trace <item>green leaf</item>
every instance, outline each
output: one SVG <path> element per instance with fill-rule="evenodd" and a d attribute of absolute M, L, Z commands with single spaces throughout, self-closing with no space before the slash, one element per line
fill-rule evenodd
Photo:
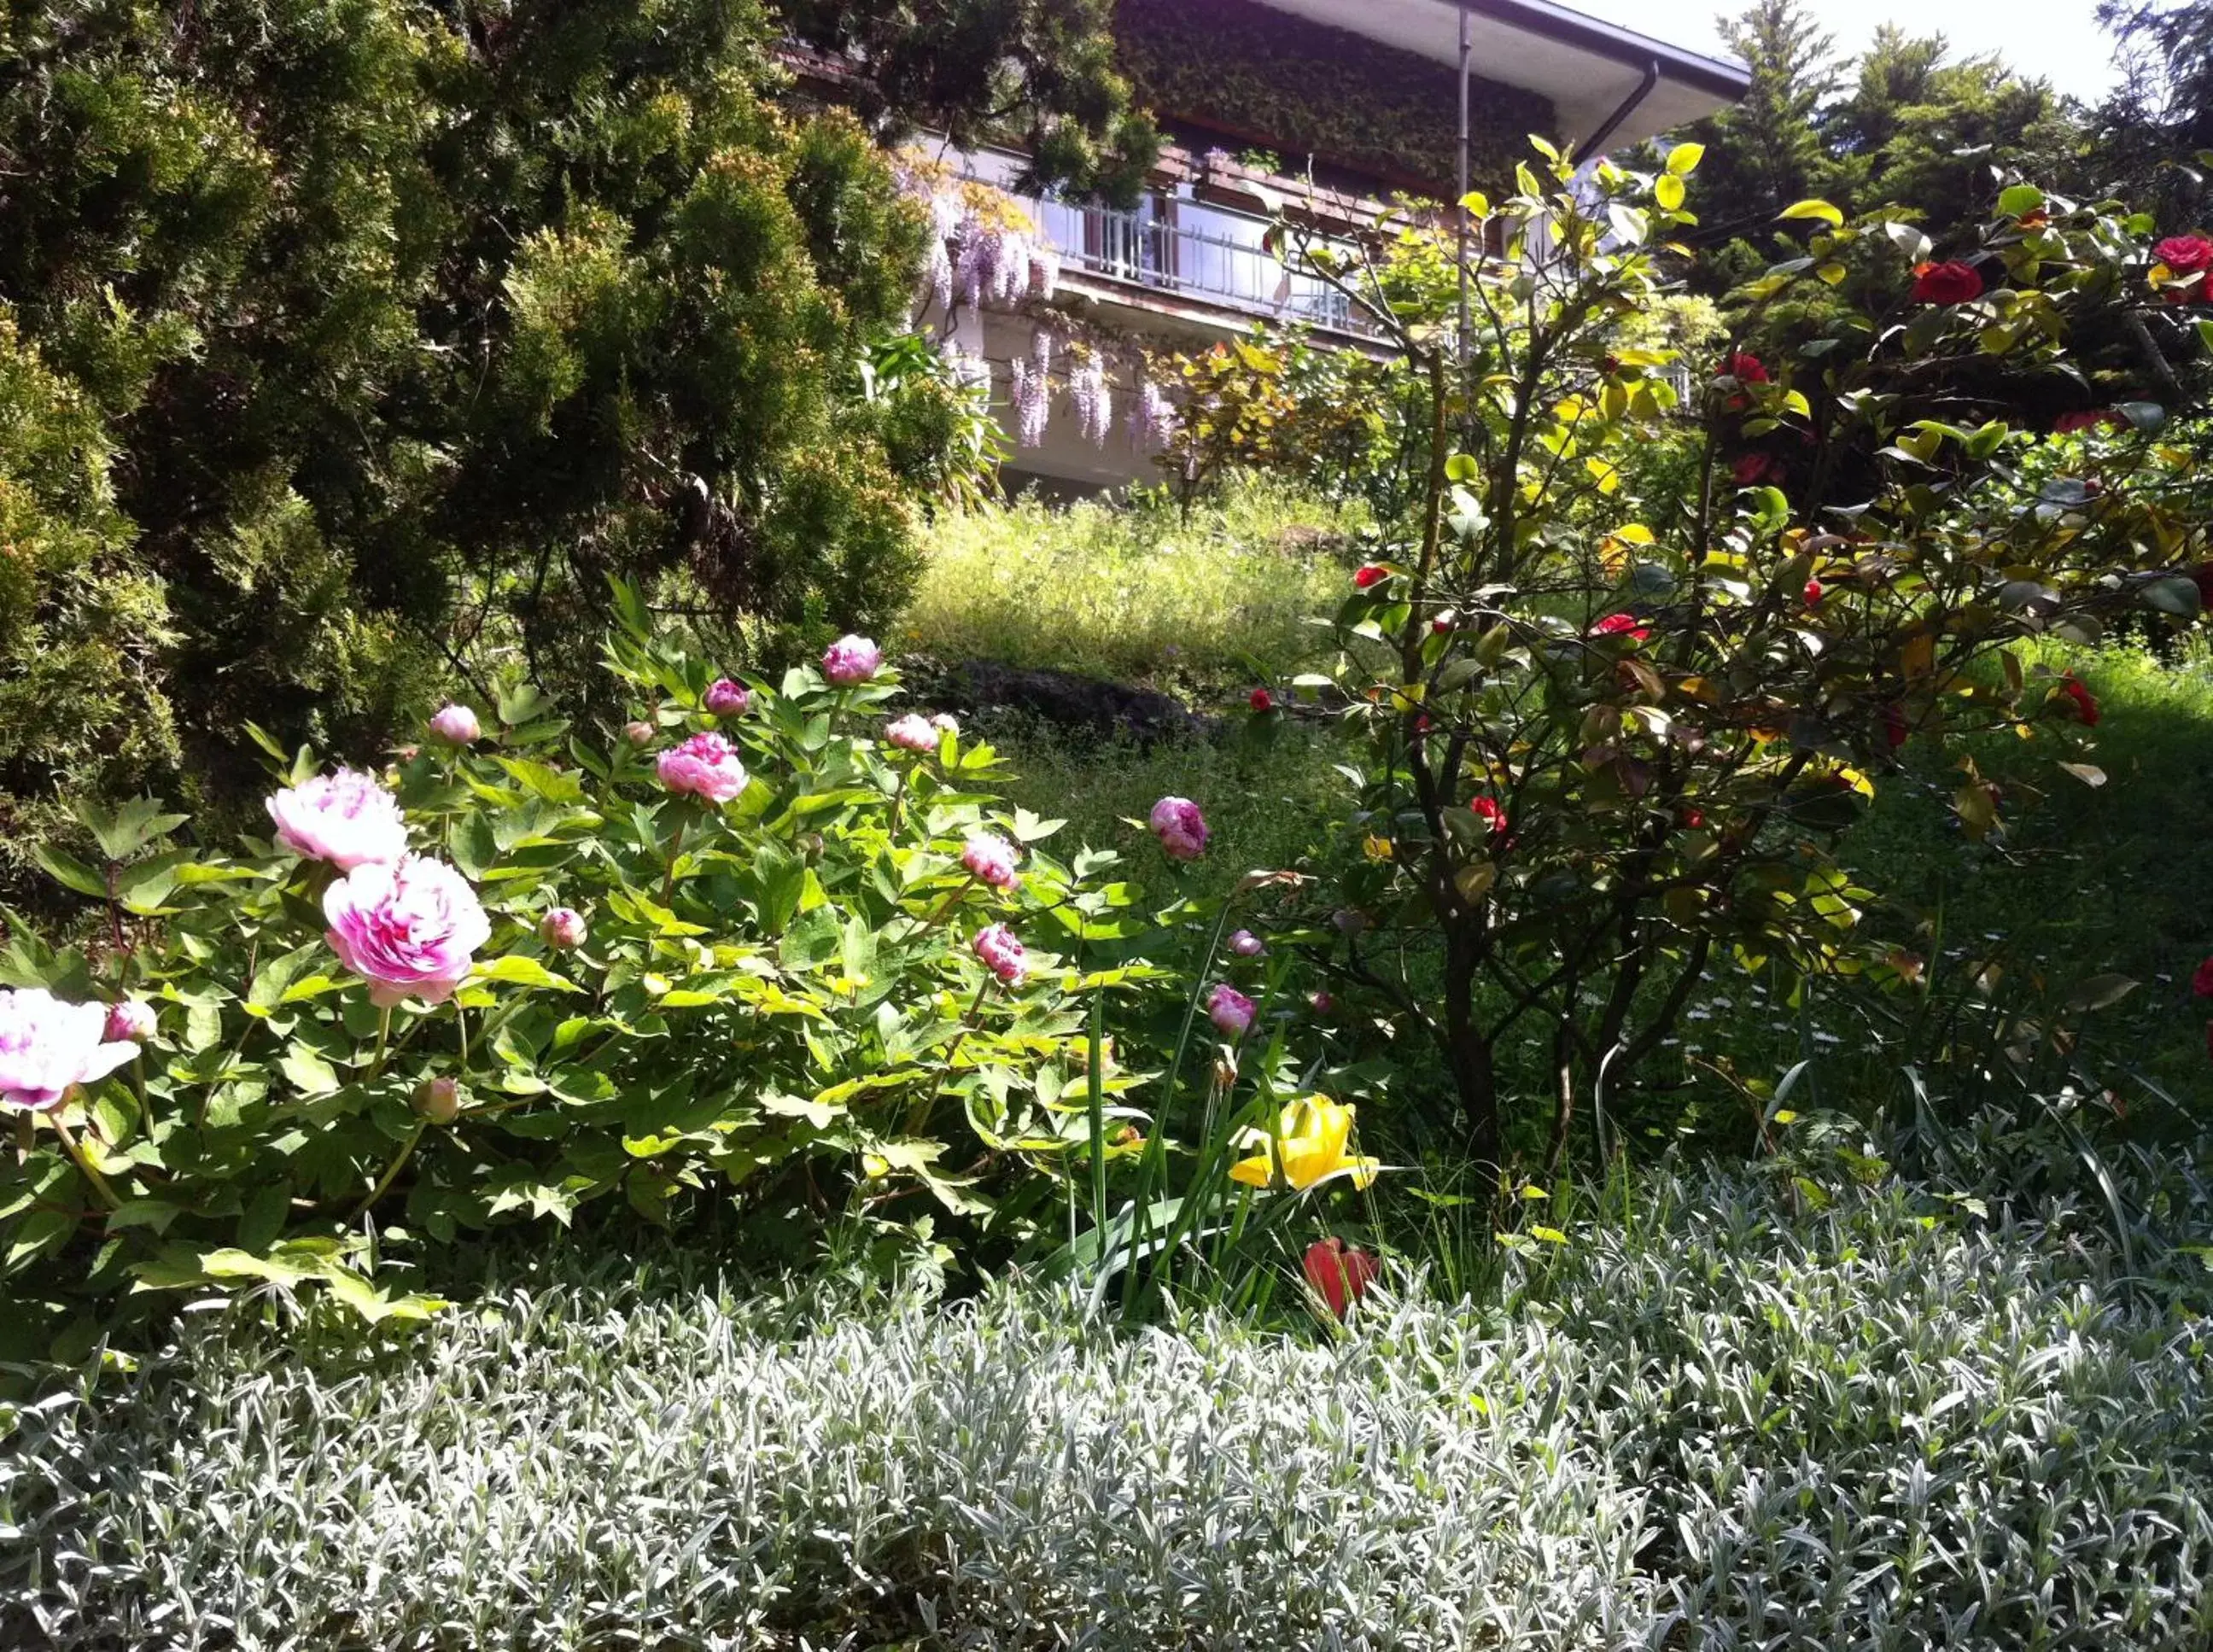
<path fill-rule="evenodd" d="M 1817 220 L 1841 229 L 1844 222 L 1844 215 L 1840 210 L 1827 201 L 1816 198 L 1807 198 L 1795 203 L 1783 210 L 1778 216 L 1781 220 Z"/>
<path fill-rule="evenodd" d="M 2111 1006 L 2129 996 L 2139 984 L 2136 979 L 2117 973 L 2107 972 L 2093 976 L 2082 982 L 2069 997 L 2065 1007 L 2070 1012 L 2088 1013 Z"/>
<path fill-rule="evenodd" d="M 289 1047 L 277 1065 L 292 1087 L 304 1095 L 314 1096 L 335 1093 L 341 1086 L 335 1070 L 320 1055 L 296 1042 Z"/>
<path fill-rule="evenodd" d="M 35 842 L 30 844 L 31 852 L 40 866 L 58 881 L 73 891 L 99 899 L 107 899 L 108 892 L 105 878 L 68 855 L 45 844 Z"/>
<path fill-rule="evenodd" d="M 813 970 L 838 955 L 844 941 L 836 912 L 826 905 L 804 913 L 790 925 L 778 948 L 778 962 L 786 970 L 800 971 Z"/>
<path fill-rule="evenodd" d="M 1674 146 L 1666 158 L 1665 169 L 1667 174 L 1678 178 L 1686 177 L 1693 172 L 1703 160 L 1705 147 L 1701 143 L 1686 142 Z"/>
<path fill-rule="evenodd" d="M 535 959 L 515 954 L 506 954 L 492 960 L 479 962 L 472 972 L 471 980 L 531 988 L 576 991 L 582 990 L 574 982 L 552 972 Z"/>

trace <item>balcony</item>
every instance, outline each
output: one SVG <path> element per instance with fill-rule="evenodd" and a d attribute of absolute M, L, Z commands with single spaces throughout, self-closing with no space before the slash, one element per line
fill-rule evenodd
<path fill-rule="evenodd" d="M 1301 324 L 1362 339 L 1378 336 L 1380 329 L 1366 309 L 1320 279 L 1292 271 L 1264 245 L 1271 221 L 1178 194 L 1151 197 L 1132 211 L 1015 195 L 1059 253 L 1063 271 L 1120 285 L 1193 300 L 1259 320 Z M 972 156 L 966 174 L 1003 191 L 1016 164 L 1011 157 Z"/>

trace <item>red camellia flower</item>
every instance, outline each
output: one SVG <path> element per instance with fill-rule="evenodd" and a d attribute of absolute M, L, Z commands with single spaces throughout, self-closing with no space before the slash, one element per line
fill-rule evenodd
<path fill-rule="evenodd" d="M 1505 810 L 1497 800 L 1487 795 L 1478 795 L 1472 799 L 1469 807 L 1473 813 L 1488 823 L 1489 829 L 1494 836 L 1507 831 L 1508 823 Z"/>
<path fill-rule="evenodd" d="M 1911 731 L 1904 707 L 1894 703 L 1883 708 L 1881 721 L 1887 744 L 1891 749 L 1896 750 L 1905 745 Z"/>
<path fill-rule="evenodd" d="M 1354 582 L 1356 588 L 1362 590 L 1370 589 L 1390 576 L 1388 570 L 1378 564 L 1368 564 L 1358 569 L 1354 576 Z"/>
<path fill-rule="evenodd" d="M 1265 687 L 1255 687 L 1249 697 L 1249 704 L 1253 711 L 1264 713 L 1271 711 L 1274 704 L 1271 692 Z"/>
<path fill-rule="evenodd" d="M 1803 596 L 1805 604 L 1809 607 L 1818 605 L 1825 595 L 1825 588 L 1820 580 L 1808 580 L 1804 588 Z"/>
<path fill-rule="evenodd" d="M 2152 249 L 2154 258 L 2175 274 L 2184 276 L 2213 270 L 2213 241 L 2201 235 L 2188 235 L 2167 238 L 2155 244 Z"/>
<path fill-rule="evenodd" d="M 1649 629 L 1639 625 L 1635 616 L 1623 612 L 1601 618 L 1592 628 L 1594 636 L 1627 636 L 1635 640 L 1643 641 L 1650 636 Z"/>
<path fill-rule="evenodd" d="M 1770 381 L 1770 375 L 1763 362 L 1756 355 L 1739 351 L 1731 355 L 1724 365 L 1719 376 L 1733 377 L 1744 383 L 1765 383 Z"/>
<path fill-rule="evenodd" d="M 2073 702 L 2076 717 L 2084 726 L 2095 726 L 2101 720 L 2101 711 L 2098 702 L 2088 687 L 2069 673 L 2063 678 L 2059 686 L 2060 692 Z"/>
<path fill-rule="evenodd" d="M 2055 418 L 2052 427 L 2055 434 L 2073 434 L 2103 427 L 2125 428 L 2126 422 L 2123 416 L 2112 409 L 2071 411 Z"/>
<path fill-rule="evenodd" d="M 1778 467 L 1775 460 L 1766 454 L 1748 453 L 1739 456 L 1733 461 L 1731 468 L 1734 481 L 1741 487 L 1750 487 L 1765 482 L 1775 474 Z"/>
<path fill-rule="evenodd" d="M 1982 277 L 1972 266 L 1957 261 L 1917 265 L 1911 296 L 1915 302 L 1939 305 L 1954 305 L 1968 302 L 1980 296 L 1985 289 Z"/>
<path fill-rule="evenodd" d="M 2213 997 L 2213 957 L 2208 957 L 2198 967 L 2192 977 L 2192 988 L 2194 996 L 2202 998 Z"/>
<path fill-rule="evenodd" d="M 1332 1235 L 1310 1245 L 1304 1254 L 1303 1269 L 1307 1279 L 1338 1320 L 1344 1320 L 1351 1304 L 1360 1299 L 1380 1272 L 1380 1263 L 1373 1254 L 1347 1246 L 1342 1239 Z"/>
<path fill-rule="evenodd" d="M 1692 830 L 1702 829 L 1705 824 L 1705 817 L 1701 810 L 1695 808 L 1686 809 L 1682 818 L 1682 823 L 1686 828 Z"/>

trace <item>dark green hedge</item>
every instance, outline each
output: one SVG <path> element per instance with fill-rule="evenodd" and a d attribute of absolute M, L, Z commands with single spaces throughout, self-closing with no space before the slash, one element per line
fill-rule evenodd
<path fill-rule="evenodd" d="M 1390 184 L 1448 191 L 1455 174 L 1457 76 L 1448 66 L 1247 0 L 1117 0 L 1116 31 L 1123 66 L 1145 102 L 1164 119 L 1183 118 L 1283 154 L 1288 162 L 1304 155 L 1367 172 Z M 1472 177 L 1478 187 L 1494 188 L 1509 180 L 1529 134 L 1552 134 L 1556 117 L 1548 99 L 1478 77 L 1471 97 L 1474 138 Z"/>

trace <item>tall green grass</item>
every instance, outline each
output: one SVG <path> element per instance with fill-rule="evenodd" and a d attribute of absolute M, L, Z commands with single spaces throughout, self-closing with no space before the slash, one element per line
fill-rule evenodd
<path fill-rule="evenodd" d="M 946 517 L 932 531 L 924 573 L 899 639 L 904 647 L 948 660 L 981 658 L 1210 694 L 1284 675 L 1329 649 L 1327 637 L 1309 621 L 1332 610 L 1344 593 L 1352 518 L 1264 479 L 1235 482 L 1186 514 L 1162 493 L 1142 494 L 1130 503 L 1088 502 L 1058 508 L 1029 497 L 1009 507 Z"/>

